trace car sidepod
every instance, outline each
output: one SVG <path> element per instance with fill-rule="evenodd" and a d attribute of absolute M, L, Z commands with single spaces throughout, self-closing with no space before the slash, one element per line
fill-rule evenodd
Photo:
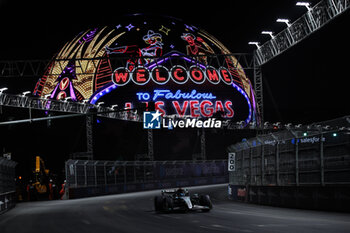
<path fill-rule="evenodd" d="M 193 207 L 192 202 L 190 197 L 187 196 L 183 197 L 179 197 L 184 201 L 186 209 L 191 210 Z"/>

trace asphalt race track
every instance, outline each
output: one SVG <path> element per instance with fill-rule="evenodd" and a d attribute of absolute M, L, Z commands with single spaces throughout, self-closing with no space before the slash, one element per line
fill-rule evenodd
<path fill-rule="evenodd" d="M 115 233 L 134 232 L 164 232 L 168 233 L 177 232 L 264 232 L 299 232 L 315 233 L 326 232 L 350 232 L 350 214 L 269 207 L 242 203 L 238 203 L 226 200 L 226 193 L 227 185 L 216 185 L 191 188 L 192 192 L 207 193 L 211 195 L 214 206 L 213 211 L 206 213 L 199 212 L 179 213 L 155 213 L 153 205 L 153 198 L 159 191 L 153 191 L 88 198 L 72 200 L 19 203 L 15 208 L 0 216 L 0 233 L 7 233 L 33 232 L 38 233 L 60 233 L 65 232 L 84 233 L 93 232 L 97 233 L 108 232 Z"/>

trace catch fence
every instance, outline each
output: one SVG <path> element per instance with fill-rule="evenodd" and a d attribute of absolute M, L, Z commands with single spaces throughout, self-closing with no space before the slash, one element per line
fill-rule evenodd
<path fill-rule="evenodd" d="M 156 189 L 169 188 L 197 185 L 215 184 L 228 182 L 227 160 L 199 161 L 104 161 L 82 160 L 68 160 L 66 163 L 66 179 L 69 190 L 69 197 L 73 198 L 85 196 L 92 196 L 106 194 L 128 192 Z"/>
<path fill-rule="evenodd" d="M 230 164 L 228 197 L 233 200 L 239 200 L 259 204 L 279 206 L 338 211 L 350 211 L 350 115 L 346 117 L 305 126 L 298 125 L 293 127 L 289 125 L 287 130 L 261 135 L 228 147 Z"/>
<path fill-rule="evenodd" d="M 232 146 L 228 149 L 235 154 L 235 171 L 230 172 L 230 184 L 237 185 L 278 186 L 327 185 L 346 185 L 350 184 L 350 133 L 348 129 L 339 129 L 328 131 L 297 131 L 287 130 L 257 137 Z"/>

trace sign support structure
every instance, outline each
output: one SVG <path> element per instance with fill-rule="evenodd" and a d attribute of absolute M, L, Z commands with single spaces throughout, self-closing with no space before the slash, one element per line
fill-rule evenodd
<path fill-rule="evenodd" d="M 153 161 L 154 159 L 154 155 L 153 140 L 153 133 L 152 129 L 148 129 L 147 132 L 148 149 L 148 157 L 150 161 Z"/>
<path fill-rule="evenodd" d="M 263 125 L 264 125 L 264 119 L 263 92 L 263 79 L 261 66 L 258 63 L 258 59 L 256 55 L 255 54 L 253 59 L 254 61 L 254 89 L 256 98 L 257 110 L 259 112 L 258 116 L 260 116 L 260 124 Z"/>

